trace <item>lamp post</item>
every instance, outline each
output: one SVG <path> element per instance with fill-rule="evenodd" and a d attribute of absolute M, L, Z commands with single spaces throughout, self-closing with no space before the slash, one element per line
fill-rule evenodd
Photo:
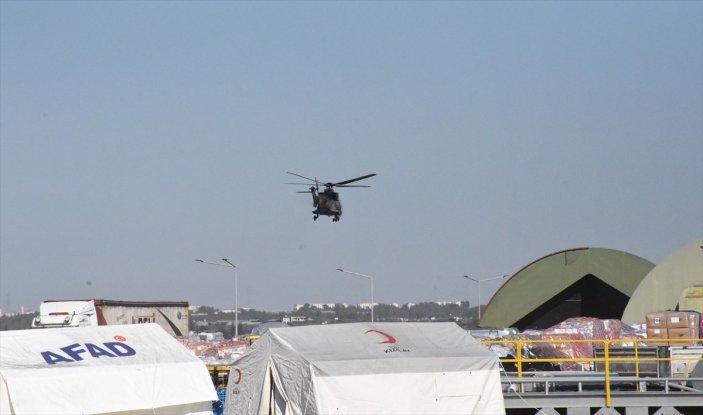
<path fill-rule="evenodd" d="M 481 283 L 484 282 L 499 279 L 505 278 L 509 275 L 503 275 L 491 278 L 479 280 L 466 275 L 462 276 L 467 279 L 477 283 L 478 287 L 478 319 L 480 323 L 481 315 Z"/>
<path fill-rule="evenodd" d="M 225 267 L 230 267 L 234 269 L 234 274 L 235 296 L 235 310 L 234 333 L 235 339 L 238 338 L 238 288 L 237 269 L 236 265 L 232 263 L 226 258 L 222 258 L 223 264 L 215 262 L 205 261 L 201 259 L 195 259 L 196 262 Z"/>
<path fill-rule="evenodd" d="M 373 324 L 374 320 L 374 280 L 372 276 L 367 275 L 349 271 L 339 268 L 337 268 L 337 271 L 341 271 L 340 272 L 358 276 L 369 279 L 371 283 L 371 321 Z"/>

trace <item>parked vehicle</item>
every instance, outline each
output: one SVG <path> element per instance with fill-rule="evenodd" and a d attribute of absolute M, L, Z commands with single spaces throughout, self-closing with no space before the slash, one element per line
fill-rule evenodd
<path fill-rule="evenodd" d="M 123 324 L 156 323 L 173 336 L 178 337 L 186 336 L 189 329 L 188 325 L 189 315 L 188 302 L 140 301 L 122 301 L 95 299 L 87 300 L 46 300 L 41 303 L 39 315 L 32 322 L 32 328 L 78 327 L 85 326 L 97 326 Z"/>

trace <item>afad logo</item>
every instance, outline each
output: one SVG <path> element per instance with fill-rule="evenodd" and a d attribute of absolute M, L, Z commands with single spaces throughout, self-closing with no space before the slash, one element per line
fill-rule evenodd
<path fill-rule="evenodd" d="M 42 357 L 48 364 L 52 365 L 58 363 L 71 363 L 84 360 L 82 359 L 89 356 L 93 358 L 110 357 L 110 358 L 132 356 L 136 354 L 136 350 L 125 343 L 126 338 L 118 335 L 114 336 L 115 342 L 104 342 L 99 345 L 92 343 L 81 344 L 77 343 L 60 348 L 59 351 L 45 351 L 41 352 Z"/>
<path fill-rule="evenodd" d="M 391 335 L 385 332 L 378 330 L 373 329 L 369 329 L 363 334 L 376 333 L 375 337 L 376 337 L 380 340 L 375 343 L 380 344 L 389 345 L 384 349 L 384 353 L 408 352 L 412 351 L 410 349 L 401 347 L 401 346 L 396 344 L 397 342 L 395 338 Z"/>

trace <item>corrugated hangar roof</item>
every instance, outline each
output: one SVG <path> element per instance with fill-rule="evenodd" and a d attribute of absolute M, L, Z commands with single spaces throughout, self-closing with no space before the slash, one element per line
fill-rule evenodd
<path fill-rule="evenodd" d="M 604 248 L 589 248 L 585 247 L 565 250 L 550 254 L 530 263 L 509 278 L 492 297 L 485 310 L 479 323 L 480 327 L 516 327 L 521 330 L 530 329 L 542 329 L 558 323 L 570 317 L 586 316 L 600 318 L 620 318 L 630 298 L 643 278 L 653 269 L 654 264 L 640 257 L 621 251 Z"/>
<path fill-rule="evenodd" d="M 686 288 L 697 286 L 703 286 L 703 238 L 695 240 L 681 248 L 663 260 L 652 270 L 646 275 L 633 294 L 623 314 L 622 319 L 626 324 L 633 324 L 644 322 L 646 313 L 651 312 L 677 309 L 681 295 Z"/>

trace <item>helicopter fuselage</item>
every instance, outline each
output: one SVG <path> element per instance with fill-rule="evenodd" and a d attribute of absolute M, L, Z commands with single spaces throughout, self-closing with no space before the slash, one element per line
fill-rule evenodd
<path fill-rule="evenodd" d="M 327 188 L 321 192 L 319 192 L 315 189 L 311 187 L 311 191 L 313 200 L 313 206 L 316 209 L 312 212 L 315 216 L 314 217 L 315 221 L 319 215 L 332 216 L 334 221 L 339 221 L 342 214 L 342 207 L 338 193 L 329 188 Z"/>
<path fill-rule="evenodd" d="M 292 172 L 287 172 L 288 174 L 302 178 L 311 182 L 310 184 L 302 183 L 286 183 L 294 185 L 306 185 L 310 186 L 309 191 L 300 191 L 296 193 L 311 193 L 315 210 L 312 211 L 314 220 L 318 219 L 319 215 L 323 215 L 332 217 L 333 222 L 339 221 L 342 214 L 342 206 L 338 193 L 333 189 L 336 187 L 371 187 L 366 185 L 352 185 L 352 183 L 372 177 L 376 175 L 375 173 L 369 174 L 355 178 L 337 182 L 321 182 L 316 178 L 311 178 Z M 325 189 L 319 191 L 322 184 Z"/>

